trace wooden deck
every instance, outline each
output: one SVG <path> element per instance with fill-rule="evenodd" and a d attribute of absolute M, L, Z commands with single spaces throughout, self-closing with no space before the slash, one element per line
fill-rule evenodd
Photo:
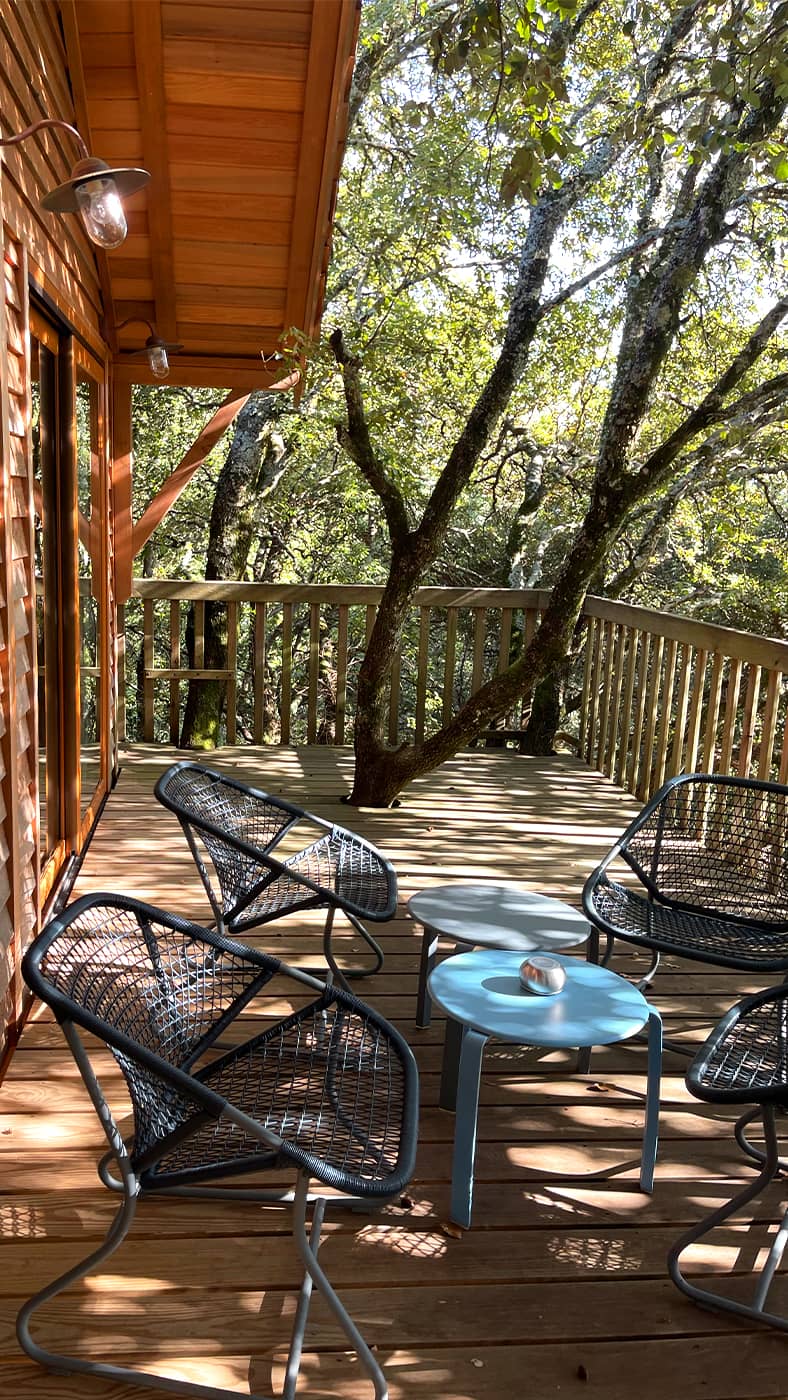
<path fill-rule="evenodd" d="M 636 1044 L 597 1051 L 589 1077 L 572 1076 L 572 1056 L 492 1048 L 484 1068 L 474 1227 L 465 1234 L 446 1228 L 453 1119 L 436 1107 L 442 1024 L 417 1032 L 414 1022 L 418 937 L 403 912 L 415 890 L 449 879 L 508 879 L 577 902 L 584 877 L 635 808 L 633 800 L 572 758 L 540 760 L 480 752 L 461 756 L 413 788 L 397 810 L 357 812 L 338 805 L 352 766 L 347 750 L 237 750 L 219 754 L 214 763 L 357 828 L 387 851 L 400 875 L 400 916 L 383 930 L 387 966 L 361 992 L 396 1023 L 415 1047 L 421 1070 L 423 1111 L 417 1177 L 401 1204 L 373 1217 L 338 1218 L 327 1230 L 321 1259 L 386 1368 L 393 1400 L 631 1400 L 727 1400 L 788 1395 L 786 1339 L 702 1312 L 677 1293 L 666 1276 L 665 1253 L 678 1232 L 749 1174 L 723 1117 L 688 1098 L 681 1060 L 666 1056 L 656 1190 L 650 1200 L 637 1190 L 646 1047 Z M 140 1206 L 135 1232 L 103 1273 L 50 1307 L 45 1316 L 48 1337 L 65 1347 L 237 1388 L 279 1389 L 298 1276 L 285 1211 L 150 1199 Z M 104 1231 L 114 1207 L 94 1175 L 101 1134 L 55 1024 L 40 1012 L 27 1029 L 0 1093 L 0 1228 L 2 1235 L 0 1395 L 28 1400 L 145 1400 L 157 1392 L 47 1375 L 19 1356 L 12 1330 L 20 1300 L 80 1257 Z M 129 754 L 85 861 L 76 892 L 100 888 L 129 891 L 190 916 L 204 916 L 206 903 L 177 825 L 152 799 L 152 783 L 173 754 L 142 746 Z M 370 1390 L 319 1299 L 313 1305 L 299 1393 L 324 1400 L 361 1400 Z M 661 975 L 657 1000 L 670 1031 L 679 1020 L 705 1026 L 749 986 L 741 977 L 675 964 Z M 719 1243 L 698 1253 L 699 1268 L 731 1273 L 730 1288 L 740 1289 L 781 1203 L 779 1191 L 761 1207 L 758 1227 L 728 1227 Z M 267 929 L 264 944 L 289 959 L 309 962 L 319 947 L 316 925 L 300 917 Z M 124 1113 L 120 1074 L 104 1055 L 108 1094 Z"/>

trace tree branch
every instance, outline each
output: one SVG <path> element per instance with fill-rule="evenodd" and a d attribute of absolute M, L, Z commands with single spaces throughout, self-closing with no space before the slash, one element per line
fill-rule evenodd
<path fill-rule="evenodd" d="M 330 345 L 342 373 L 348 418 L 347 426 L 339 422 L 336 426 L 338 440 L 358 467 L 367 482 L 381 501 L 393 544 L 401 547 L 407 542 L 410 529 L 404 498 L 397 485 L 391 478 L 373 448 L 367 423 L 360 379 L 360 359 L 349 354 L 345 348 L 341 329 L 336 329 L 329 338 Z"/>
<path fill-rule="evenodd" d="M 742 349 L 699 404 L 669 436 L 666 440 L 647 457 L 633 477 L 639 495 L 659 484 L 681 450 L 693 437 L 713 424 L 728 419 L 761 403 L 766 394 L 773 395 L 788 387 L 788 374 L 779 375 L 741 397 L 733 403 L 725 404 L 726 398 L 763 353 L 781 322 L 788 313 L 788 294 L 773 305 L 763 318 Z"/>

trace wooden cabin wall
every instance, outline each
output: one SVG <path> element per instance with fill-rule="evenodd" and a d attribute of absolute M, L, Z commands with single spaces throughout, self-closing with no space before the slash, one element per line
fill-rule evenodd
<path fill-rule="evenodd" d="M 47 214 L 38 207 L 42 193 L 68 177 L 77 152 L 67 133 L 46 131 L 2 152 L 0 171 L 0 223 L 4 264 L 3 303 L 0 309 L 0 603 L 0 1055 L 14 1039 L 23 1009 L 24 995 L 20 972 L 21 957 L 41 921 L 41 906 L 57 873 L 50 862 L 42 891 L 38 834 L 38 722 L 33 511 L 33 468 L 30 429 L 29 291 L 37 292 L 62 321 L 69 355 L 80 342 L 99 363 L 103 462 L 101 528 L 105 536 L 100 556 L 105 636 L 101 639 L 109 673 L 102 684 L 102 742 L 107 753 L 103 772 L 109 777 L 113 725 L 111 711 L 116 688 L 110 660 L 114 650 L 107 571 L 110 565 L 109 528 L 107 351 L 99 328 L 102 309 L 101 282 L 94 252 L 76 217 Z M 59 7 L 48 0 L 0 0 L 0 117 L 3 135 L 13 134 L 46 116 L 76 123 Z M 63 866 L 76 844 L 71 840 L 58 855 L 55 865 Z M 75 656 L 73 686 L 79 687 L 78 660 Z M 71 415 L 72 441 L 75 416 L 73 406 L 61 405 Z"/>

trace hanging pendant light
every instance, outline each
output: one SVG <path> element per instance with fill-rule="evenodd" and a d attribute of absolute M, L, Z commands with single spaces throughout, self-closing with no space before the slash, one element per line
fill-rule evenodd
<path fill-rule="evenodd" d="M 158 334 L 155 327 L 147 318 L 137 317 L 130 317 L 119 323 L 115 331 L 119 331 L 130 324 L 141 324 L 146 325 L 150 333 L 142 349 L 119 352 L 126 358 L 138 358 L 144 355 L 147 360 L 152 375 L 157 379 L 163 380 L 168 377 L 170 368 L 168 355 L 181 353 L 182 345 L 164 341 Z"/>

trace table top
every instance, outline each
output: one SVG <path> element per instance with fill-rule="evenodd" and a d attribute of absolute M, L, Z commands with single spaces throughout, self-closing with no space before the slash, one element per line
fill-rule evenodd
<path fill-rule="evenodd" d="M 413 919 L 438 933 L 459 941 L 523 952 L 573 946 L 585 942 L 589 934 L 589 924 L 584 915 L 559 900 L 507 884 L 443 884 L 418 892 L 409 899 L 408 909 Z"/>
<path fill-rule="evenodd" d="M 553 955 L 566 969 L 567 981 L 560 993 L 544 996 L 522 990 L 519 981 L 520 954 L 502 950 L 482 949 L 445 959 L 430 975 L 428 987 L 433 1001 L 456 1020 L 496 1039 L 551 1048 L 571 1048 L 613 1043 L 638 1033 L 648 1018 L 651 1008 L 636 987 L 615 973 L 583 959 Z"/>

